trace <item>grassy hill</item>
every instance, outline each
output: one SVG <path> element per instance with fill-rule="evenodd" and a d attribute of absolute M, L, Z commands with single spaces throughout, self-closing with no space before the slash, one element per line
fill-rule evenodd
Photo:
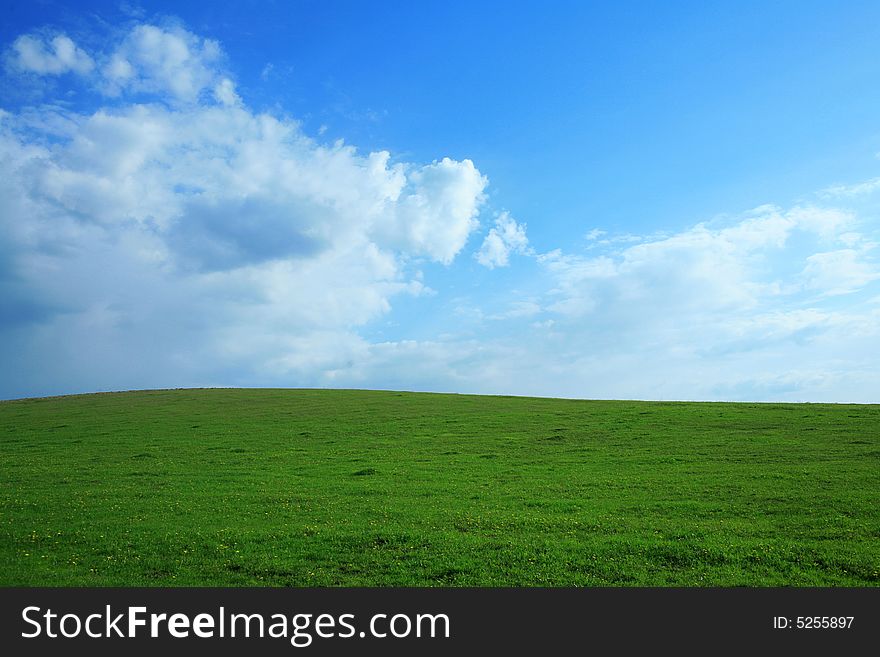
<path fill-rule="evenodd" d="M 359 391 L 214 389 L 90 395 L 0 402 L 0 585 L 357 585 L 799 585 L 879 585 L 880 561 L 880 406 L 586 401 Z"/>

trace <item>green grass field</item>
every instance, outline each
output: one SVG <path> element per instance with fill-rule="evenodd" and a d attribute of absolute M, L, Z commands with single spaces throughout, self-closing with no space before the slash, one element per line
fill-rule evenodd
<path fill-rule="evenodd" d="M 608 402 L 359 391 L 213 389 L 120 393 L 0 402 L 0 548 L 2 585 L 190 586 L 487 585 L 877 586 L 880 572 L 880 406 L 836 405 Z"/>

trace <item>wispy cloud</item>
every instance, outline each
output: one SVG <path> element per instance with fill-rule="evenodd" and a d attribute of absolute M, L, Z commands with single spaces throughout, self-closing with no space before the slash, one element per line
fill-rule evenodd
<path fill-rule="evenodd" d="M 849 248 L 813 254 L 807 257 L 803 275 L 808 286 L 824 295 L 833 296 L 853 293 L 863 288 L 871 282 L 880 278 L 880 265 L 870 259 L 869 253 L 870 249 L 855 249 Z"/>
<path fill-rule="evenodd" d="M 820 196 L 827 199 L 840 198 L 849 198 L 869 195 L 880 190 L 880 178 L 875 178 L 868 180 L 859 182 L 854 184 L 844 185 L 839 184 L 828 187 L 819 192 Z"/>
<path fill-rule="evenodd" d="M 539 271 L 524 294 L 508 296 L 506 309 L 487 318 L 509 320 L 503 333 L 479 319 L 469 324 L 470 334 L 398 349 L 389 344 L 369 351 L 351 380 L 371 380 L 382 372 L 412 366 L 415 373 L 427 362 L 444 361 L 441 379 L 419 378 L 421 388 L 465 386 L 469 391 L 607 398 L 874 401 L 880 396 L 880 358 L 872 345 L 880 344 L 880 311 L 875 300 L 880 266 L 874 250 L 876 227 L 856 214 L 836 208 L 805 206 L 789 208 L 763 206 L 721 223 L 702 224 L 665 236 L 645 235 L 634 241 L 607 240 L 600 254 L 589 244 L 583 252 L 556 250 L 536 256 Z M 420 365 L 410 361 L 420 353 Z"/>

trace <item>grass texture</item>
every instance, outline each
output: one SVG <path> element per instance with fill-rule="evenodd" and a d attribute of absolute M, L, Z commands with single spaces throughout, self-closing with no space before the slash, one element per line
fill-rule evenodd
<path fill-rule="evenodd" d="M 880 405 L 679 403 L 567 400 L 368 391 L 207 389 L 116 393 L 0 402 L 0 586 L 878 586 L 880 573 Z"/>

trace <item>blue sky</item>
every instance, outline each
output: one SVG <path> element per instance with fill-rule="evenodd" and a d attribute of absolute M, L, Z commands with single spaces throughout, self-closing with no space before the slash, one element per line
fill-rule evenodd
<path fill-rule="evenodd" d="M 270 2 L 213 3 L 7 2 L 0 32 L 0 398 L 120 389 L 203 386 L 328 386 L 604 398 L 838 401 L 880 401 L 880 7 L 875 3 L 540 3 Z"/>

